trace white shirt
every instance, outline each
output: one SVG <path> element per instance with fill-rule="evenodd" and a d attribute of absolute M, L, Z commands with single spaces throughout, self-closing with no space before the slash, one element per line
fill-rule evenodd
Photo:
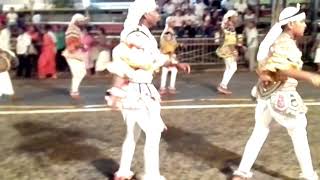
<path fill-rule="evenodd" d="M 172 3 L 176 5 L 179 5 L 185 2 L 184 0 L 171 0 Z"/>
<path fill-rule="evenodd" d="M 184 23 L 185 17 L 183 16 L 174 16 L 172 17 L 174 24 L 173 22 L 174 26 L 175 27 L 182 27 Z"/>
<path fill-rule="evenodd" d="M 41 22 L 41 18 L 42 18 L 40 14 L 35 14 L 32 18 L 32 22 L 35 24 L 39 24 Z"/>
<path fill-rule="evenodd" d="M 245 14 L 244 17 L 244 21 L 255 20 L 256 17 L 254 13 L 250 14 Z"/>
<path fill-rule="evenodd" d="M 12 14 L 11 12 L 6 15 L 8 23 L 9 24 L 16 24 L 17 22 L 18 15 L 14 12 Z"/>
<path fill-rule="evenodd" d="M 27 33 L 26 32 L 22 34 L 17 37 L 16 49 L 16 53 L 19 55 L 22 55 L 27 53 L 28 49 L 28 48 L 31 44 L 31 36 Z"/>
<path fill-rule="evenodd" d="M 202 2 L 200 3 L 198 3 L 194 4 L 194 11 L 195 15 L 199 18 L 200 17 L 201 19 L 204 13 L 204 10 L 207 6 Z"/>
<path fill-rule="evenodd" d="M 165 13 L 170 15 L 174 13 L 176 8 L 174 4 L 170 3 L 171 4 L 164 4 L 163 9 L 163 10 Z"/>
<path fill-rule="evenodd" d="M 258 0 L 247 0 L 248 5 L 252 5 L 253 6 L 258 5 Z"/>
<path fill-rule="evenodd" d="M 184 21 L 185 21 L 187 25 L 192 25 L 197 24 L 197 17 L 193 14 L 185 14 L 184 17 Z"/>
<path fill-rule="evenodd" d="M 234 8 L 234 4 L 233 0 L 222 0 L 221 2 L 221 6 L 226 9 L 228 10 L 232 10 Z"/>
<path fill-rule="evenodd" d="M 258 47 L 258 32 L 256 28 L 250 28 L 252 29 L 246 28 L 245 29 L 246 43 L 248 47 L 249 48 L 253 48 Z"/>
<path fill-rule="evenodd" d="M 0 48 L 5 50 L 9 50 L 11 49 L 10 44 L 10 39 L 11 35 L 10 31 L 6 28 L 5 28 L 1 30 L 0 31 Z"/>
<path fill-rule="evenodd" d="M 241 2 L 236 2 L 234 5 L 234 9 L 241 13 L 244 13 L 248 7 L 246 3 L 247 2 L 239 3 Z"/>

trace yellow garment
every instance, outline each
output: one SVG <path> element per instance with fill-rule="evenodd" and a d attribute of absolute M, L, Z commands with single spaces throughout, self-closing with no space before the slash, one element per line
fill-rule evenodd
<path fill-rule="evenodd" d="M 261 70 L 267 70 L 272 72 L 276 72 L 278 70 L 287 70 L 292 68 L 297 69 L 301 69 L 303 64 L 303 62 L 301 59 L 302 54 L 300 50 L 298 48 L 296 43 L 288 34 L 284 33 L 280 35 L 280 36 L 273 45 L 270 49 L 270 56 L 266 60 L 262 62 L 259 66 Z"/>
<path fill-rule="evenodd" d="M 121 43 L 118 45 L 121 50 L 121 55 L 120 59 L 126 63 L 132 68 L 137 69 L 141 69 L 149 71 L 154 71 L 154 62 L 149 60 L 153 58 L 147 56 L 143 49 L 140 49 L 134 46 L 130 47 L 126 44 L 125 43 Z"/>
<path fill-rule="evenodd" d="M 162 37 L 160 40 L 160 49 L 163 54 L 174 54 L 176 49 L 178 46 L 178 44 L 174 36 L 175 35 L 172 35 L 172 39 L 170 40 L 166 40 L 165 37 Z M 166 36 L 165 34 L 164 36 Z"/>
<path fill-rule="evenodd" d="M 236 48 L 237 42 L 237 36 L 235 31 L 230 31 L 226 29 L 223 30 L 224 34 L 224 39 L 223 43 L 216 51 L 217 55 L 221 58 L 226 59 L 231 58 L 236 59 L 238 56 L 238 52 Z"/>

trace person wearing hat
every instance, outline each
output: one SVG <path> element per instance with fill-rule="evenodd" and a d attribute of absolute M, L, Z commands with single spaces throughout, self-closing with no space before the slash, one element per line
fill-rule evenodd
<path fill-rule="evenodd" d="M 178 63 L 175 51 L 176 49 L 179 45 L 177 42 L 175 33 L 173 27 L 173 20 L 171 16 L 169 16 L 166 20 L 166 25 L 160 37 L 160 47 L 161 53 L 162 53 L 167 57 L 169 62 L 167 66 L 163 66 L 162 69 L 161 78 L 160 89 L 160 93 L 161 95 L 166 93 L 167 92 L 166 85 L 167 76 L 170 71 L 171 73 L 170 84 L 168 89 L 170 94 L 175 94 L 176 92 L 175 84 L 178 71 L 176 64 Z"/>
<path fill-rule="evenodd" d="M 242 159 L 238 168 L 234 173 L 233 180 L 240 180 L 247 179 L 252 177 L 251 169 L 269 133 L 270 124 L 273 119 L 282 126 L 286 128 L 291 138 L 296 156 L 302 171 L 300 178 L 308 180 L 318 180 L 317 174 L 314 170 L 310 153 L 306 129 L 307 123 L 306 115 L 307 109 L 296 89 L 299 80 L 306 80 L 318 88 L 320 85 L 320 76 L 316 74 L 311 73 L 301 70 L 303 62 L 301 59 L 302 55 L 301 51 L 297 48 L 296 40 L 302 37 L 306 27 L 305 20 L 306 16 L 304 12 L 300 13 L 299 5 L 296 7 L 288 7 L 282 10 L 279 16 L 279 21 L 272 27 L 259 47 L 257 58 L 259 65 L 257 72 L 259 76 L 259 81 L 257 85 L 257 105 L 255 111 L 255 127 L 246 145 Z"/>
<path fill-rule="evenodd" d="M 120 36 L 121 41 L 113 50 L 113 61 L 108 64 L 107 70 L 114 74 L 114 83 L 112 88 L 107 91 L 106 99 L 109 105 L 120 108 L 126 125 L 126 136 L 122 148 L 122 153 L 119 168 L 115 174 L 114 180 L 120 180 L 131 179 L 134 174 L 131 170 L 131 163 L 133 158 L 135 147 L 140 135 L 142 129 L 146 137 L 144 149 L 144 169 L 143 180 L 164 180 L 165 178 L 160 174 L 159 163 L 159 148 L 162 130 L 167 129 L 160 115 L 160 96 L 157 90 L 152 83 L 153 73 L 159 68 L 166 63 L 167 59 L 160 52 L 158 48 L 158 44 L 155 38 L 151 33 L 149 29 L 157 24 L 160 19 L 160 16 L 156 9 L 156 4 L 154 0 L 135 0 L 130 6 L 127 17 L 124 23 L 124 28 Z M 178 64 L 177 67 L 183 70 L 190 71 L 189 65 L 183 64 Z"/>
<path fill-rule="evenodd" d="M 224 36 L 224 40 L 222 44 L 216 51 L 217 55 L 224 60 L 225 64 L 226 67 L 224 72 L 222 81 L 221 82 L 217 88 L 218 92 L 223 93 L 221 94 L 229 95 L 233 93 L 227 88 L 229 82 L 236 71 L 237 69 L 237 60 L 239 55 L 236 45 L 237 47 L 237 36 L 235 28 L 237 22 L 237 18 L 238 16 L 237 12 L 233 10 L 229 10 L 224 16 L 221 24 L 221 28 L 223 32 Z"/>
<path fill-rule="evenodd" d="M 81 14 L 76 13 L 78 14 L 73 15 L 66 32 L 65 34 L 66 48 L 63 52 L 62 54 L 66 59 L 72 74 L 72 80 L 71 85 L 70 96 L 75 99 L 79 99 L 80 98 L 79 87 L 81 82 L 85 76 L 86 75 L 85 56 L 86 58 L 85 53 L 83 49 L 84 47 L 82 42 L 81 41 L 82 34 L 81 30 L 79 26 L 88 22 L 88 18 Z"/>

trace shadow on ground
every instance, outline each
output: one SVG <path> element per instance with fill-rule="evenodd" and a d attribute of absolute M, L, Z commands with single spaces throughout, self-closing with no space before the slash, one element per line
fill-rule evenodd
<path fill-rule="evenodd" d="M 192 157 L 196 161 L 201 161 L 209 165 L 210 167 L 218 169 L 230 179 L 233 171 L 233 167 L 236 167 L 240 164 L 241 156 L 231 151 L 219 147 L 212 144 L 204 138 L 201 134 L 191 133 L 175 127 L 168 127 L 168 131 L 162 136 L 169 146 L 168 151 L 182 153 L 187 157 Z M 259 165 L 254 165 L 254 169 L 258 171 L 273 177 L 288 180 L 297 180 L 286 176 L 272 170 L 270 170 L 263 166 Z"/>
<path fill-rule="evenodd" d="M 97 159 L 97 158 L 102 156 L 99 151 L 99 149 L 93 146 L 82 143 L 86 136 L 86 134 L 80 130 L 76 130 L 64 128 L 59 128 L 55 127 L 49 123 L 36 122 L 22 122 L 14 125 L 14 128 L 18 130 L 23 137 L 24 141 L 19 144 L 16 148 L 17 151 L 21 151 L 31 153 L 42 153 L 55 163 L 62 163 L 66 161 L 70 161 L 74 160 L 85 161 Z"/>

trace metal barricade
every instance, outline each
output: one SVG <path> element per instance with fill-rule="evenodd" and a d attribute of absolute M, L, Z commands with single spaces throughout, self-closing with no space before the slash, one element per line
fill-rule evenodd
<path fill-rule="evenodd" d="M 177 39 L 180 44 L 181 42 L 182 46 L 178 48 L 176 53 L 180 62 L 184 62 L 189 63 L 194 65 L 215 64 L 224 64 L 223 60 L 216 55 L 216 50 L 219 46 L 220 45 L 219 38 L 180 38 L 182 39 Z M 243 57 L 243 55 L 241 55 L 238 62 L 242 64 L 246 62 L 245 61 Z"/>

